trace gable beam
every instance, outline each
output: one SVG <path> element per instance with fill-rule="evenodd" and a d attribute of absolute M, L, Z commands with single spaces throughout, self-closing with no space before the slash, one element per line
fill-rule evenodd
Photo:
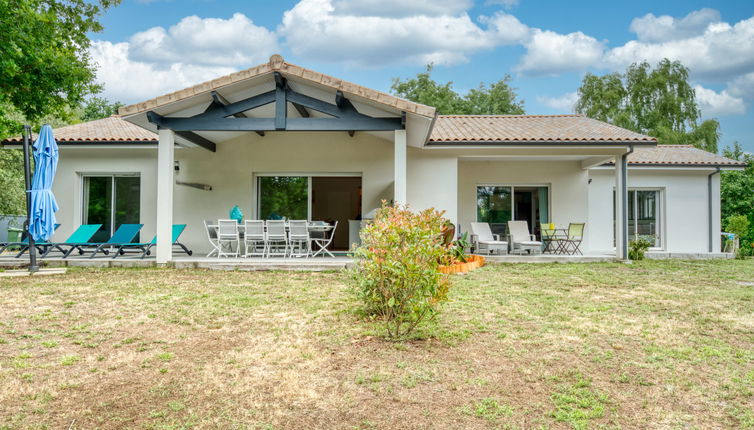
<path fill-rule="evenodd" d="M 212 152 L 216 152 L 216 144 L 213 142 L 193 132 L 189 131 L 175 131 L 175 135 L 179 136 L 188 141 L 200 147 Z"/>
<path fill-rule="evenodd" d="M 228 100 L 216 91 L 212 91 L 211 94 L 213 101 L 205 112 L 206 112 L 217 107 L 226 106 L 232 104 Z M 237 118 L 241 118 L 248 117 L 245 113 L 237 113 L 232 116 Z M 262 131 L 255 131 L 259 136 L 264 137 L 265 133 Z"/>
<path fill-rule="evenodd" d="M 276 95 L 275 102 L 275 116 L 274 121 L 276 130 L 285 130 L 287 121 L 287 96 L 289 92 L 286 88 L 287 86 L 287 80 L 278 72 L 274 72 L 274 76 L 276 85 L 275 94 Z"/>

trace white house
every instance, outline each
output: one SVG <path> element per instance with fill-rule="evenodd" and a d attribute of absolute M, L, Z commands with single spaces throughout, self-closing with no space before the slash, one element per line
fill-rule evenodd
<path fill-rule="evenodd" d="M 719 170 L 743 168 L 741 163 L 687 146 L 657 146 L 656 139 L 578 115 L 464 116 L 435 114 L 435 108 L 407 101 L 288 63 L 276 54 L 265 64 L 120 109 L 119 116 L 56 129 L 61 154 L 54 190 L 60 206 L 58 238 L 66 238 L 80 223 L 104 222 L 106 238 L 120 223 L 143 223 L 142 241 L 158 235 L 157 262 L 171 261 L 170 230 L 173 222 L 189 225 L 181 241 L 200 252 L 209 250 L 203 220 L 227 218 L 230 208 L 237 204 L 248 218 L 267 218 L 273 215 L 295 218 L 340 220 L 335 246 L 346 249 L 349 242 L 349 220 L 359 219 L 380 205 L 381 199 L 409 204 L 412 209 L 439 208 L 465 232 L 472 221 L 487 221 L 498 229 L 509 219 L 526 220 L 536 234 L 542 221 L 565 226 L 572 222 L 586 222 L 586 236 L 581 247 L 585 253 L 614 253 L 625 258 L 627 241 L 637 235 L 653 236 L 657 253 L 711 254 L 720 252 Z M 5 147 L 18 147 L 19 138 L 5 140 Z"/>

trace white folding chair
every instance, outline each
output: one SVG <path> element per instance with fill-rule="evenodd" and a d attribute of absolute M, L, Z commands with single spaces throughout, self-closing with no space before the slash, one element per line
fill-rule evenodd
<path fill-rule="evenodd" d="M 204 224 L 207 234 L 208 240 L 213 249 L 207 254 L 207 257 L 211 257 L 214 254 L 218 254 L 219 257 L 220 247 L 217 235 L 217 228 L 211 227 L 215 222 L 211 220 L 204 220 Z"/>
<path fill-rule="evenodd" d="M 265 256 L 269 257 L 275 255 L 286 257 L 288 246 L 288 241 L 285 226 L 285 221 L 281 220 L 265 220 L 266 228 L 266 234 L 265 239 L 267 252 Z"/>
<path fill-rule="evenodd" d="M 217 234 L 219 246 L 218 257 L 229 256 L 239 257 L 240 239 L 238 229 L 238 224 L 236 220 L 218 220 L 218 229 Z M 233 249 L 233 245 L 235 245 L 235 252 Z"/>
<path fill-rule="evenodd" d="M 312 238 L 312 243 L 320 248 L 311 256 L 315 257 L 318 255 L 325 253 L 334 259 L 334 255 L 326 248 L 332 243 L 337 226 L 339 221 L 335 221 L 332 230 L 329 231 L 329 234 L 327 234 L 323 237 L 318 237 Z"/>
<path fill-rule="evenodd" d="M 311 252 L 311 239 L 308 227 L 308 221 L 304 220 L 292 220 L 288 222 L 289 228 L 288 242 L 289 246 L 288 256 L 293 257 L 308 257 Z"/>
<path fill-rule="evenodd" d="M 266 252 L 265 228 L 265 224 L 263 220 L 245 220 L 244 227 L 245 232 L 244 237 L 244 256 L 248 257 L 253 256 L 259 256 L 264 257 Z"/>

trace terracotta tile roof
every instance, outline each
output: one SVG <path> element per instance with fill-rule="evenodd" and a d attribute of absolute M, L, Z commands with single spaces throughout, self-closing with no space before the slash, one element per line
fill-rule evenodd
<path fill-rule="evenodd" d="M 634 165 L 668 165 L 691 166 L 716 166 L 745 167 L 746 163 L 734 160 L 696 148 L 690 145 L 659 145 L 655 147 L 637 147 L 634 151 L 628 158 L 628 163 Z"/>
<path fill-rule="evenodd" d="M 155 143 L 159 140 L 157 134 L 126 121 L 117 116 L 112 116 L 107 118 L 86 122 L 54 129 L 54 134 L 55 138 L 58 143 Z M 22 136 L 7 138 L 3 143 L 8 143 L 13 144 L 22 143 Z"/>
<path fill-rule="evenodd" d="M 439 115 L 436 122 L 428 143 L 435 144 L 514 143 L 623 143 L 654 144 L 656 139 L 580 115 Z"/>
<path fill-rule="evenodd" d="M 400 110 L 431 118 L 435 116 L 436 108 L 412 102 L 381 92 L 292 64 L 285 62 L 282 56 L 276 54 L 271 56 L 269 62 L 187 88 L 142 102 L 119 108 L 119 115 L 124 116 L 144 112 L 200 94 L 205 94 L 232 84 L 276 71 L 289 76 L 293 76 L 340 90 L 347 95 L 356 95 L 375 102 L 391 106 Z"/>

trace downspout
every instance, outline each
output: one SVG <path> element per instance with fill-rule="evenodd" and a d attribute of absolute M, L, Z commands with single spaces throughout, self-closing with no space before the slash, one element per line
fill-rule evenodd
<path fill-rule="evenodd" d="M 621 259 L 628 259 L 628 236 L 629 238 L 628 229 L 628 197 L 627 174 L 627 163 L 629 155 L 634 152 L 634 146 L 629 144 L 629 151 L 621 155 L 621 172 L 622 184 L 621 197 L 623 201 L 622 207 L 623 211 L 621 215 L 622 219 L 622 228 Z"/>
<path fill-rule="evenodd" d="M 708 175 L 708 227 L 709 233 L 708 252 L 712 253 L 713 251 L 714 236 L 713 227 L 713 199 L 712 178 L 714 175 L 719 174 L 721 170 L 720 167 L 716 167 L 716 170 Z"/>

